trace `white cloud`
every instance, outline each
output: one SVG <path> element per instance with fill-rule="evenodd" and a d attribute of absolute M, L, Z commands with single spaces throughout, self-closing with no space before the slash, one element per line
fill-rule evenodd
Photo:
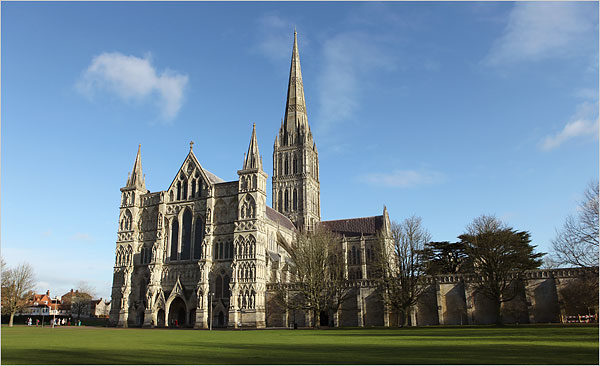
<path fill-rule="evenodd" d="M 577 2 L 516 2 L 509 16 L 508 23 L 502 35 L 493 45 L 485 60 L 490 65 L 494 65 L 524 61 L 535 61 L 551 57 L 562 56 L 570 56 L 581 51 L 588 52 L 590 46 L 594 46 L 594 37 L 597 33 L 597 25 L 595 21 L 597 14 L 593 3 Z"/>
<path fill-rule="evenodd" d="M 188 81 L 188 76 L 168 69 L 159 73 L 153 66 L 148 56 L 142 58 L 124 55 L 115 51 L 115 53 L 103 53 L 93 58 L 92 62 L 84 72 L 77 85 L 78 89 L 83 93 L 90 96 L 97 90 L 103 90 L 114 93 L 123 100 L 145 101 L 149 99 L 153 99 L 165 120 L 172 120 L 178 113 L 183 103 L 184 91 Z"/>
<path fill-rule="evenodd" d="M 567 123 L 562 130 L 554 135 L 548 136 L 541 142 L 541 148 L 546 151 L 554 149 L 564 143 L 565 141 L 579 137 L 590 136 L 598 136 L 598 128 L 599 124 L 597 119 L 596 121 L 578 119 Z"/>
<path fill-rule="evenodd" d="M 334 124 L 347 119 L 359 108 L 361 87 L 365 86 L 366 78 L 370 72 L 381 68 L 390 70 L 395 67 L 393 60 L 375 41 L 364 34 L 359 32 L 347 32 L 337 34 L 323 42 L 322 67 L 318 80 L 318 101 L 319 109 L 318 114 L 319 128 L 325 130 Z"/>
<path fill-rule="evenodd" d="M 597 138 L 599 129 L 598 110 L 598 100 L 594 102 L 586 101 L 581 103 L 577 106 L 576 111 L 563 128 L 562 130 L 554 134 L 547 136 L 540 141 L 539 147 L 543 150 L 548 151 L 556 148 L 565 142 L 572 139 L 589 137 L 593 138 Z"/>
<path fill-rule="evenodd" d="M 430 171 L 400 170 L 396 170 L 390 173 L 373 173 L 365 175 L 360 178 L 362 181 L 372 185 L 379 186 L 399 188 L 408 188 L 416 186 L 434 184 L 444 181 L 445 177 L 442 173 Z"/>

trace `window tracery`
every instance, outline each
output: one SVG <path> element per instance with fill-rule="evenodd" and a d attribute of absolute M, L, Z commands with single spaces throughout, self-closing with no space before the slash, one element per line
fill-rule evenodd
<path fill-rule="evenodd" d="M 244 219 L 245 218 L 254 218 L 255 216 L 255 203 L 253 197 L 250 195 L 246 195 L 242 204 L 240 212 L 240 218 Z"/>

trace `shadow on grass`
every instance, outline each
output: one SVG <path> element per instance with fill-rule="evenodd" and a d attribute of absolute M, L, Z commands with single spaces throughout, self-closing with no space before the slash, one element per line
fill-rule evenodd
<path fill-rule="evenodd" d="M 37 348 L 16 350 L 2 349 L 2 364 L 597 364 L 598 356 L 598 347 L 545 346 L 504 344 L 491 345 L 476 343 L 465 345 L 442 346 L 433 344 L 406 345 L 396 342 L 387 345 L 305 344 L 293 344 L 211 343 L 189 342 L 177 344 L 167 340 L 163 346 L 165 352 L 158 349 L 120 349 L 116 350 L 104 349 L 66 349 L 62 350 Z"/>

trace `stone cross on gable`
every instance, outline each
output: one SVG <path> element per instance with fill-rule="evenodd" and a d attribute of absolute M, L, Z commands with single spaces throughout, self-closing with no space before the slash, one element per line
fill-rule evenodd
<path fill-rule="evenodd" d="M 190 151 L 192 151 L 194 142 L 192 141 L 190 141 Z"/>

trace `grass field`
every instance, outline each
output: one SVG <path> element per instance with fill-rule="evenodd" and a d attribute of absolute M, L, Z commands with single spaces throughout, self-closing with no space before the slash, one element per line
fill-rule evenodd
<path fill-rule="evenodd" d="M 468 327 L 436 327 L 397 329 L 258 330 L 231 331 L 215 330 L 126 329 L 85 327 L 41 328 L 20 326 L 12 328 L 2 327 L 1 338 L 2 364 L 390 364 L 598 364 L 599 356 L 598 326 L 536 326 L 493 327 L 478 326 Z"/>

